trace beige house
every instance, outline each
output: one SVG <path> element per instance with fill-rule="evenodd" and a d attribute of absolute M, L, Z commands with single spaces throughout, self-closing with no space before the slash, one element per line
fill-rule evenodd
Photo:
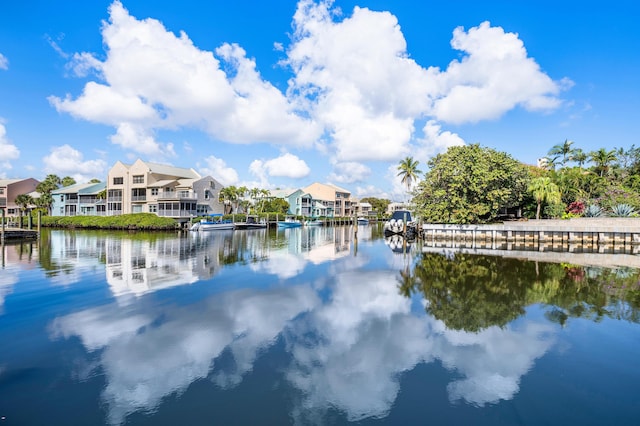
<path fill-rule="evenodd" d="M 13 217 L 17 217 L 20 213 L 19 211 L 20 207 L 15 202 L 15 198 L 19 195 L 33 193 L 40 182 L 38 180 L 31 178 L 27 178 L 25 179 L 0 179 L 0 209 L 4 209 L 6 216 Z"/>
<path fill-rule="evenodd" d="M 160 216 L 173 218 L 181 222 L 185 222 L 192 218 L 197 216 L 223 212 L 223 205 L 219 201 L 219 195 L 222 185 L 210 176 L 203 177 L 194 170 L 166 165 L 147 162 L 138 159 L 135 163 L 128 165 L 119 161 L 109 170 L 107 184 L 107 215 L 114 215 L 145 212 L 154 213 Z"/>
<path fill-rule="evenodd" d="M 354 211 L 354 204 L 351 199 L 351 194 L 349 191 L 332 184 L 314 183 L 302 189 L 303 193 L 309 193 L 312 197 L 313 203 L 320 203 L 326 210 L 325 215 L 331 217 L 338 217 L 351 216 Z"/>

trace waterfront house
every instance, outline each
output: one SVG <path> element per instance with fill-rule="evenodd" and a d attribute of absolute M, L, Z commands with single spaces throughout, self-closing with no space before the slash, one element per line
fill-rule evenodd
<path fill-rule="evenodd" d="M 311 195 L 314 205 L 314 209 L 321 207 L 325 209 L 325 214 L 322 216 L 335 217 L 351 216 L 353 212 L 353 207 L 351 198 L 351 194 L 349 191 L 332 184 L 324 184 L 316 182 L 302 189 L 303 192 Z"/>
<path fill-rule="evenodd" d="M 31 178 L 27 178 L 25 179 L 0 179 L 0 209 L 4 209 L 6 217 L 18 217 L 20 214 L 20 207 L 15 202 L 15 198 L 19 195 L 33 193 L 40 182 L 38 180 Z"/>
<path fill-rule="evenodd" d="M 223 213 L 223 205 L 219 200 L 220 190 L 224 187 L 211 176 L 202 176 L 191 168 L 182 168 L 166 165 L 146 162 L 139 159 L 134 163 L 129 165 L 119 161 L 109 170 L 107 184 L 107 215 L 114 215 L 145 212 L 154 213 L 159 216 L 173 218 L 181 222 L 186 222 L 190 219 L 197 216 L 218 213 Z"/>
<path fill-rule="evenodd" d="M 106 214 L 106 200 L 101 195 L 105 191 L 107 186 L 106 182 L 93 183 L 75 184 L 55 190 L 51 192 L 52 201 L 51 216 L 74 216 L 78 215 L 103 216 Z"/>

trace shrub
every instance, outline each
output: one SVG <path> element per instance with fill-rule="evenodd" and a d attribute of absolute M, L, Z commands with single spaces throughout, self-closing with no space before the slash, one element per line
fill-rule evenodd
<path fill-rule="evenodd" d="M 628 217 L 632 216 L 635 212 L 634 208 L 628 204 L 618 204 L 612 207 L 612 215 L 616 217 Z"/>
<path fill-rule="evenodd" d="M 583 202 L 579 201 L 574 201 L 568 205 L 567 210 L 566 208 L 566 213 L 573 214 L 573 218 L 579 216 L 583 214 L 585 210 L 585 206 Z"/>
<path fill-rule="evenodd" d="M 603 216 L 603 211 L 601 207 L 597 205 L 593 204 L 591 204 L 585 209 L 584 214 L 585 217 L 599 217 Z"/>

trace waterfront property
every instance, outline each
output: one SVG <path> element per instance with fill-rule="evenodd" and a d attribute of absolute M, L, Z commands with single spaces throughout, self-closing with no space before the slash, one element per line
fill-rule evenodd
<path fill-rule="evenodd" d="M 0 179 L 0 209 L 4 209 L 6 217 L 18 217 L 20 214 L 20 207 L 15 202 L 16 197 L 19 195 L 33 193 L 40 182 L 38 180 L 31 178 L 27 178 L 25 179 Z"/>
<path fill-rule="evenodd" d="M 107 182 L 101 182 L 97 183 L 88 183 L 72 185 L 60 188 L 51 192 L 52 201 L 51 216 L 74 216 L 78 215 L 95 216 L 102 216 L 106 215 L 106 199 L 102 195 L 106 195 Z"/>
<path fill-rule="evenodd" d="M 170 217 L 182 223 L 186 222 L 195 217 L 215 213 L 223 213 L 223 206 L 219 199 L 219 193 L 223 186 L 211 176 L 202 176 L 194 170 L 146 162 L 138 159 L 134 164 L 128 165 L 118 161 L 109 171 L 107 183 L 107 215 L 114 215 L 145 212 L 154 213 L 162 217 Z"/>

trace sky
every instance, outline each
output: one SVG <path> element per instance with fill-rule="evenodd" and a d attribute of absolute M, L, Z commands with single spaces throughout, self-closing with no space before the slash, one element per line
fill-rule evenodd
<path fill-rule="evenodd" d="M 103 181 L 115 162 L 133 163 L 136 159 L 194 169 L 227 185 L 269 189 L 301 188 L 314 182 L 333 183 L 350 191 L 355 197 L 379 197 L 399 201 L 407 197 L 397 175 L 398 162 L 409 155 L 419 162 L 419 169 L 425 173 L 429 159 L 451 146 L 475 143 L 504 152 L 527 164 L 534 164 L 555 145 L 571 139 L 584 152 L 640 145 L 640 38 L 635 28 L 640 17 L 640 5 L 634 1 L 584 2 L 463 1 L 367 0 L 314 0 L 242 1 L 94 0 L 90 2 L 36 0 L 0 2 L 0 178 L 45 178 L 47 174 L 74 177 L 78 183 L 97 178 Z"/>

